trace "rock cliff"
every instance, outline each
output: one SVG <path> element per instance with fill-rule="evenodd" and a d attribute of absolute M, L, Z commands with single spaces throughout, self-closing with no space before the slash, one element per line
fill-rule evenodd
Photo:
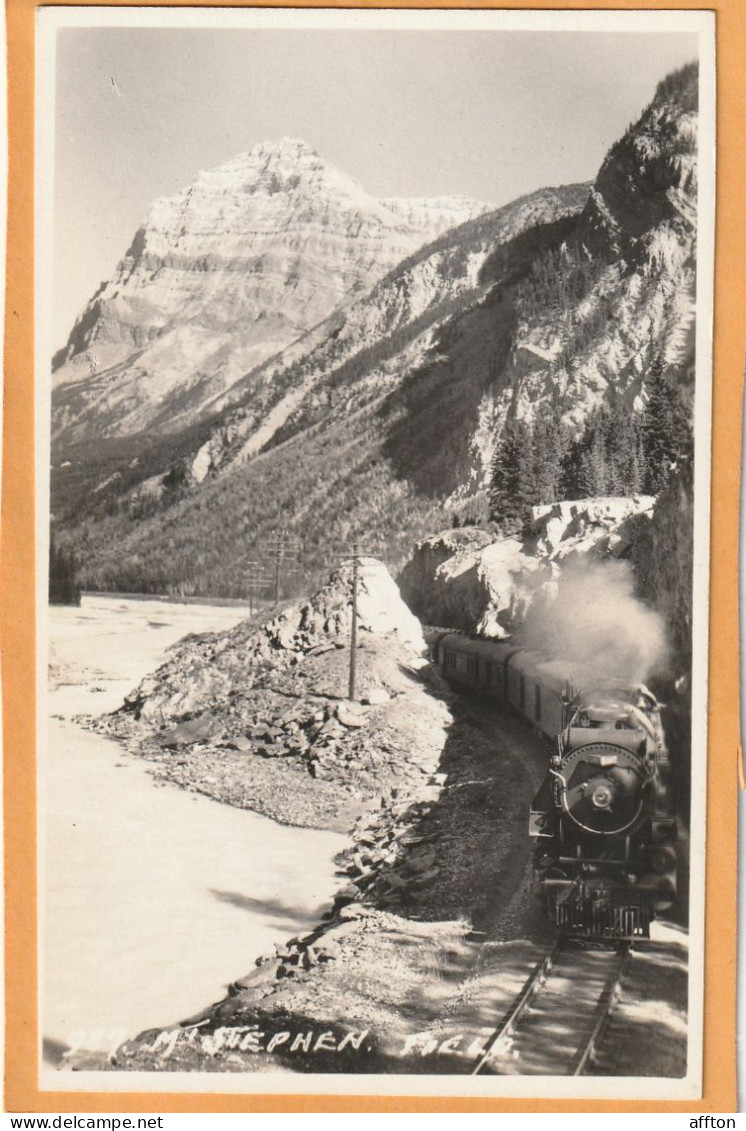
<path fill-rule="evenodd" d="M 536 598 L 551 599 L 564 567 L 590 560 L 605 561 L 629 557 L 633 543 L 644 538 L 642 531 L 650 525 L 656 500 L 645 495 L 633 498 L 597 498 L 564 502 L 534 508 L 532 526 L 524 539 L 492 536 L 481 528 L 462 528 L 438 534 L 420 543 L 398 579 L 402 595 L 413 611 L 422 621 L 492 638 L 504 638 L 519 632 Z"/>
<path fill-rule="evenodd" d="M 632 411 L 643 409 L 648 397 L 647 374 L 656 359 L 677 375 L 687 397 L 693 396 L 697 194 L 697 66 L 692 64 L 661 82 L 652 103 L 611 149 L 600 170 L 573 235 L 535 260 L 532 279 L 520 291 L 516 308 L 517 317 L 500 387 L 487 388 L 479 406 L 479 421 L 473 433 L 471 473 L 455 494 L 461 498 L 487 488 L 496 441 L 509 418 L 532 422 L 546 416 L 578 433 L 593 410 L 622 402 Z"/>

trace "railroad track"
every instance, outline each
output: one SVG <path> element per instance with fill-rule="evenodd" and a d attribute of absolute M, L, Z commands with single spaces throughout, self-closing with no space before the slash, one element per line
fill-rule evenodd
<path fill-rule="evenodd" d="M 516 1075 L 531 1074 L 580 1076 L 591 1068 L 593 1057 L 631 957 L 630 945 L 626 943 L 589 947 L 565 941 L 556 943 L 530 974 L 517 998 L 489 1040 L 486 1049 L 472 1070 L 472 1074 Z"/>

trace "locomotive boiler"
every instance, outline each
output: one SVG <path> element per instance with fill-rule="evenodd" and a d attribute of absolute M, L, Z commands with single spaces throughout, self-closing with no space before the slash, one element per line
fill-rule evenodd
<path fill-rule="evenodd" d="M 530 807 L 529 832 L 534 841 L 534 884 L 560 934 L 600 938 L 648 937 L 651 918 L 671 907 L 676 898 L 676 820 L 671 785 L 671 768 L 662 725 L 660 705 L 646 686 L 618 687 L 605 684 L 577 691 L 564 664 L 507 643 L 473 639 L 457 633 L 447 633 L 435 643 L 432 656 L 448 680 L 456 686 L 478 692 L 516 711 L 551 743 L 546 776 Z"/>

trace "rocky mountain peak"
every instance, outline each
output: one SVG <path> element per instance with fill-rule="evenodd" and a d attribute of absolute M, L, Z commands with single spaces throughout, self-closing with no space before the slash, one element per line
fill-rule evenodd
<path fill-rule="evenodd" d="M 284 138 L 262 143 L 211 170 L 204 171 L 182 192 L 155 200 L 113 277 L 99 288 L 77 320 L 66 345 L 55 357 L 54 433 L 69 440 L 171 430 L 198 422 L 216 400 L 268 359 L 304 336 L 334 311 L 371 286 L 408 255 L 448 229 L 487 211 L 489 206 L 461 198 L 379 201 L 301 140 Z"/>
<path fill-rule="evenodd" d="M 263 152 L 280 156 L 288 155 L 292 158 L 298 159 L 301 155 L 311 157 L 320 160 L 318 152 L 302 139 L 285 136 L 277 140 L 259 143 L 254 149 Z"/>
<path fill-rule="evenodd" d="M 134 590 L 167 577 L 175 592 L 232 595 L 240 583 L 239 562 L 274 535 L 278 514 L 287 515 L 290 532 L 306 541 L 305 571 L 316 579 L 324 542 L 374 530 L 394 569 L 431 530 L 493 519 L 522 528 L 526 508 L 565 499 L 658 493 L 662 479 L 687 456 L 686 416 L 694 379 L 695 313 L 696 81 L 687 73 L 665 80 L 654 100 L 609 152 L 588 200 L 588 186 L 545 189 L 453 228 L 452 201 L 374 201 L 360 192 L 355 210 L 348 206 L 356 185 L 307 199 L 301 186 L 268 194 L 264 176 L 284 170 L 293 142 L 260 146 L 230 163 L 235 186 L 250 167 L 253 192 L 226 190 L 226 169 L 204 176 L 158 224 L 148 222 L 119 273 L 92 302 L 79 327 L 82 349 L 65 365 L 121 348 L 123 361 L 59 387 L 54 410 L 64 440 L 147 432 L 123 441 L 74 447 L 55 447 L 56 512 L 86 552 L 85 586 Z M 294 167 L 299 176 L 338 176 L 304 147 Z M 673 423 L 657 450 L 651 439 L 667 402 Z M 429 242 L 413 229 L 426 216 L 446 230 Z M 568 518 L 560 506 L 541 538 L 549 544 Z M 508 538 L 501 550 L 507 572 L 522 546 Z M 597 521 L 581 513 L 573 537 Z M 192 215 L 189 202 L 198 190 L 205 199 Z M 175 226 L 166 240 L 165 218 Z"/>
<path fill-rule="evenodd" d="M 594 253 L 609 258 L 621 255 L 629 261 L 644 255 L 649 241 L 647 237 L 664 224 L 693 233 L 696 223 L 697 179 L 697 65 L 691 64 L 672 74 L 658 86 L 654 99 L 641 116 L 612 147 L 599 172 L 581 223 L 580 234 L 587 248 Z"/>
<path fill-rule="evenodd" d="M 265 141 L 212 169 L 201 172 L 192 186 L 176 197 L 164 199 L 164 203 L 171 206 L 185 197 L 191 202 L 205 194 L 223 190 L 269 197 L 311 189 L 316 193 L 341 200 L 347 197 L 355 198 L 359 206 L 371 206 L 376 209 L 377 202 L 366 194 L 353 180 L 319 155 L 317 151 L 300 139 L 286 137 L 276 141 Z"/>

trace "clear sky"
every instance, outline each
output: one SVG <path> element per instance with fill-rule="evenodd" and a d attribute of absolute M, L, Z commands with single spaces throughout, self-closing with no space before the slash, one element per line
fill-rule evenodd
<path fill-rule="evenodd" d="M 210 168 L 263 141 L 290 135 L 304 140 L 375 195 L 419 196 L 461 193 L 499 205 L 541 186 L 593 179 L 608 148 L 652 98 L 658 80 L 697 54 L 694 34 L 432 30 L 314 30 L 126 28 L 66 28 L 58 31 L 55 157 L 55 347 L 63 343 L 78 312 L 102 280 L 109 277 L 155 198 L 186 187 L 201 169 Z"/>

